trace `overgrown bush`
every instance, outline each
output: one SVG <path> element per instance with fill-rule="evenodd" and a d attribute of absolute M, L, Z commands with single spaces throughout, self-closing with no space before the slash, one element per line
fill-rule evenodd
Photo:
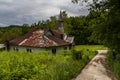
<path fill-rule="evenodd" d="M 88 53 L 87 54 L 83 52 L 79 51 L 62 51 L 62 52 L 56 55 L 53 55 L 49 53 L 45 52 L 40 53 L 36 53 L 18 52 L 0 52 L 0 80 L 69 80 L 76 76 L 81 69 L 85 66 L 86 62 L 86 57 L 84 56 L 83 58 L 83 55 L 87 55 Z M 79 57 L 75 56 L 78 55 L 79 53 Z M 74 59 L 74 55 L 76 59 Z M 90 55 L 87 56 L 90 57 Z M 88 60 L 87 61 L 88 63 Z"/>
<path fill-rule="evenodd" d="M 79 51 L 77 51 L 74 49 L 71 50 L 72 54 L 72 58 L 77 60 L 81 60 L 82 58 L 82 54 L 83 54 L 81 50 Z"/>
<path fill-rule="evenodd" d="M 120 54 L 115 52 L 116 51 L 111 51 L 108 53 L 108 57 L 107 61 L 110 67 L 116 76 L 118 80 L 120 80 L 120 59 L 119 61 L 120 57 Z"/>
<path fill-rule="evenodd" d="M 73 59 L 78 60 L 82 60 L 86 62 L 87 62 L 94 57 L 97 53 L 96 51 L 91 51 L 88 49 L 86 49 L 78 50 L 73 49 L 71 50 Z"/>

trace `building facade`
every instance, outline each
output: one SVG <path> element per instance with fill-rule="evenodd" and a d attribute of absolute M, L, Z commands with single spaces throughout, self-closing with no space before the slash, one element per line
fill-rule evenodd
<path fill-rule="evenodd" d="M 28 33 L 20 37 L 7 42 L 6 47 L 7 50 L 22 51 L 33 52 L 48 51 L 53 53 L 57 53 L 61 51 L 62 50 L 67 50 L 71 49 L 71 47 L 74 43 L 74 37 L 70 37 L 64 33 L 63 21 L 62 16 L 62 12 L 60 12 L 59 20 L 58 21 L 59 23 L 58 30 L 46 29 L 35 29 L 35 28 L 30 30 Z"/>

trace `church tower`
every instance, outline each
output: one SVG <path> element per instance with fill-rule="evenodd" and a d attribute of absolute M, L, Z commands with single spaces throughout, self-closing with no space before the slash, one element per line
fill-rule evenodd
<path fill-rule="evenodd" d="M 64 35 L 64 28 L 63 24 L 64 20 L 63 22 L 63 16 L 61 10 L 60 13 L 58 20 L 58 27 L 59 31 L 61 31 Z"/>

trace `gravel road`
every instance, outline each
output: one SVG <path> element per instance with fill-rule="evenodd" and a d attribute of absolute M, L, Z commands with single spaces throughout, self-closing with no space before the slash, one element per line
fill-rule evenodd
<path fill-rule="evenodd" d="M 110 70 L 109 67 L 106 62 L 106 55 L 108 51 L 106 50 L 98 50 L 98 53 L 89 63 L 82 71 L 75 79 L 76 80 L 116 80 L 116 79 L 113 74 Z"/>

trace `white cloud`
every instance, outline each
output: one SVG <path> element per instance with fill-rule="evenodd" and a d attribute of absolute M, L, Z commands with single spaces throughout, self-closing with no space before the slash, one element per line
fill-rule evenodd
<path fill-rule="evenodd" d="M 0 2 L 9 3 L 13 2 L 13 0 L 0 0 Z"/>
<path fill-rule="evenodd" d="M 0 27 L 2 27 L 7 26 L 7 24 L 0 23 Z"/>
<path fill-rule="evenodd" d="M 87 9 L 79 10 L 81 8 L 80 5 L 78 5 L 71 3 L 71 0 L 0 0 L 0 23 L 7 24 L 7 25 L 14 24 L 21 24 L 25 23 L 32 24 L 32 23 L 37 21 L 40 20 L 47 19 L 51 16 L 58 15 L 60 11 L 61 10 L 65 10 L 68 14 L 69 16 L 73 16 L 86 15 L 87 13 Z"/>

